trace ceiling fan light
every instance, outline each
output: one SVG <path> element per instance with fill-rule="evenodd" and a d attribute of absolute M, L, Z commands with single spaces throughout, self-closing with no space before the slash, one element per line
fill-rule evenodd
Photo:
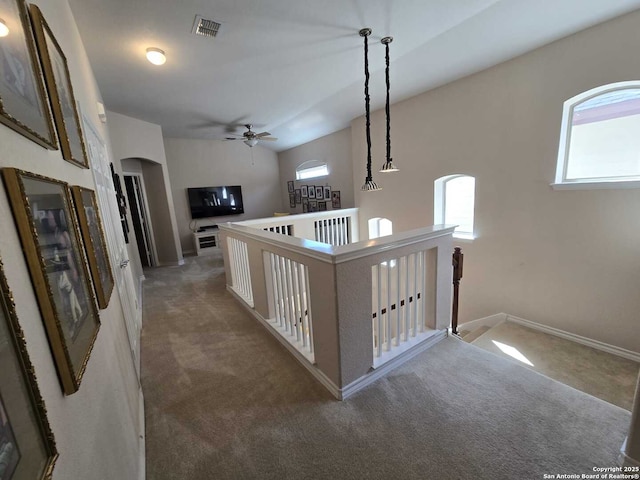
<path fill-rule="evenodd" d="M 146 54 L 147 60 L 151 63 L 155 65 L 163 65 L 166 61 L 166 56 L 164 51 L 158 48 L 152 47 L 146 48 Z"/>
<path fill-rule="evenodd" d="M 251 138 L 244 140 L 244 143 L 250 147 L 254 147 L 258 143 L 258 139 L 256 138 Z"/>
<path fill-rule="evenodd" d="M 1 17 L 0 19 L 0 37 L 4 37 L 8 35 L 9 33 L 9 29 L 5 22 Z"/>
<path fill-rule="evenodd" d="M 381 173 L 396 172 L 400 170 L 393 164 L 393 163 L 392 159 L 389 159 L 389 160 L 385 162 L 379 172 Z"/>

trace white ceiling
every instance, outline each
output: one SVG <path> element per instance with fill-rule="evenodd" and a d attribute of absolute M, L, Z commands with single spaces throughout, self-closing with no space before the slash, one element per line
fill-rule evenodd
<path fill-rule="evenodd" d="M 384 48 L 379 39 L 391 34 L 391 103 L 488 67 L 598 23 L 640 8 L 640 0 L 243 0 L 69 0 L 107 108 L 113 111 L 161 125 L 166 137 L 224 139 L 226 123 L 262 124 L 256 131 L 267 130 L 280 140 L 262 144 L 279 152 L 347 127 L 350 121 L 364 112 L 363 40 L 357 33 L 362 27 L 370 27 L 374 31 L 369 40 L 372 109 L 382 108 L 385 98 L 384 73 Z M 216 38 L 194 36 L 191 32 L 196 14 L 223 24 Z M 167 63 L 161 67 L 153 66 L 145 60 L 145 49 L 151 46 L 161 48 L 167 53 Z"/>

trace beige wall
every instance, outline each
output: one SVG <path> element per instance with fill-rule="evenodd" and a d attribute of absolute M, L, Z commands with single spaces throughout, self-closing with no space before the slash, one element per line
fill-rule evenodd
<path fill-rule="evenodd" d="M 287 181 L 294 180 L 295 189 L 299 189 L 301 185 L 329 185 L 333 189 L 341 192 L 341 208 L 353 208 L 354 204 L 352 181 L 353 183 L 353 173 L 351 163 L 351 129 L 347 128 L 294 148 L 279 153 L 278 157 L 280 168 L 280 184 L 282 199 L 283 211 L 294 213 L 302 213 L 302 205 L 298 204 L 295 209 L 289 208 L 289 194 L 287 186 Z M 330 176 L 313 180 L 296 181 L 296 169 L 300 164 L 310 160 L 317 160 L 326 162 L 329 168 Z M 326 208 L 332 209 L 330 199 Z"/>
<path fill-rule="evenodd" d="M 163 264 L 174 264 L 183 262 L 182 252 L 180 245 L 172 192 L 167 164 L 161 127 L 157 125 L 108 111 L 107 120 L 114 147 L 114 155 L 117 160 L 134 159 L 142 161 L 142 163 L 128 162 L 121 164 L 123 170 L 126 170 L 125 166 L 139 165 L 140 170 L 144 177 L 148 202 L 153 226 L 153 234 L 158 256 L 158 263 Z M 139 257 L 135 243 L 134 232 L 132 227 L 130 231 L 133 240 L 129 244 L 129 250 L 132 258 Z M 129 224 L 132 225 L 129 215 Z"/>
<path fill-rule="evenodd" d="M 251 148 L 240 142 L 230 142 L 226 141 L 165 138 L 165 148 L 172 189 L 177 221 L 183 252 L 190 253 L 195 250 L 190 226 L 216 224 L 226 222 L 273 216 L 274 212 L 282 210 L 277 157 L 274 152 L 260 146 Z M 200 219 L 192 223 L 188 202 L 186 189 L 190 187 L 221 186 L 223 185 L 241 185 L 245 213 L 241 215 Z"/>
<path fill-rule="evenodd" d="M 0 237 L 0 255 L 4 262 L 9 285 L 13 292 L 18 317 L 24 331 L 28 350 L 48 412 L 48 416 L 60 455 L 53 474 L 54 479 L 102 480 L 108 478 L 137 480 L 139 471 L 138 414 L 138 385 L 129 350 L 120 301 L 115 288 L 108 308 L 100 311 L 101 326 L 79 390 L 66 398 L 62 393 L 28 271 L 3 185 L 0 185 L 0 223 L 2 230 Z M 76 98 L 86 115 L 109 146 L 109 136 L 105 127 L 98 119 L 96 102 L 100 100 L 100 95 L 71 12 L 66 0 L 49 0 L 37 2 L 67 58 Z M 60 151 L 48 151 L 8 128 L 0 124 L 0 167 L 15 167 L 94 189 L 92 171 L 79 168 L 63 160 Z"/>
<path fill-rule="evenodd" d="M 433 222 L 433 181 L 446 174 L 463 173 L 476 176 L 476 241 L 462 244 L 465 254 L 465 273 L 461 289 L 461 322 L 503 312 L 638 352 L 640 333 L 640 268 L 640 234 L 640 189 L 614 190 L 555 191 L 548 185 L 554 181 L 563 100 L 602 84 L 640 78 L 640 66 L 637 54 L 637 30 L 640 19 L 638 11 L 559 41 L 505 63 L 392 106 L 393 157 L 400 173 L 374 176 L 384 190 L 367 194 L 359 192 L 366 146 L 361 140 L 364 129 L 363 117 L 352 122 L 355 204 L 360 207 L 361 232 L 368 217 L 383 216 L 392 219 L 396 231 Z M 374 165 L 381 163 L 384 153 L 384 111 L 373 114 Z"/>

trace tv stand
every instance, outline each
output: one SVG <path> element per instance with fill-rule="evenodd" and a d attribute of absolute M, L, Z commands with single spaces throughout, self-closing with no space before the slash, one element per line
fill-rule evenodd
<path fill-rule="evenodd" d="M 198 256 L 215 253 L 219 247 L 219 242 L 218 229 L 217 226 L 215 228 L 211 228 L 207 230 L 195 232 L 193 233 L 194 239 L 195 251 Z"/>

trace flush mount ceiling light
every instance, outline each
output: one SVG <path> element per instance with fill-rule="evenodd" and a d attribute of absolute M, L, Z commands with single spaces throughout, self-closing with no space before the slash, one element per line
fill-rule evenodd
<path fill-rule="evenodd" d="M 386 113 L 386 161 L 379 172 L 383 173 L 400 171 L 393 163 L 391 156 L 390 122 L 390 87 L 389 64 L 389 44 L 393 41 L 393 37 L 389 36 L 382 38 L 381 43 L 385 45 L 386 51 L 385 59 L 386 61 L 386 68 L 385 72 L 386 80 L 386 105 L 385 109 Z"/>
<path fill-rule="evenodd" d="M 163 65 L 166 61 L 166 57 L 164 51 L 158 48 L 152 47 L 146 48 L 146 56 L 149 62 L 155 65 Z"/>
<path fill-rule="evenodd" d="M 364 38 L 364 59 L 365 81 L 364 91 L 365 95 L 366 132 L 367 148 L 367 175 L 362 190 L 365 191 L 376 191 L 381 189 L 374 181 L 373 183 L 372 174 L 371 145 L 370 120 L 370 100 L 368 87 L 369 83 L 368 54 L 368 37 L 372 32 L 370 28 L 364 28 L 359 31 L 359 35 Z"/>
<path fill-rule="evenodd" d="M 1 18 L 0 19 L 0 37 L 4 37 L 8 35 L 9 33 L 9 29 L 7 26 L 5 21 Z"/>

